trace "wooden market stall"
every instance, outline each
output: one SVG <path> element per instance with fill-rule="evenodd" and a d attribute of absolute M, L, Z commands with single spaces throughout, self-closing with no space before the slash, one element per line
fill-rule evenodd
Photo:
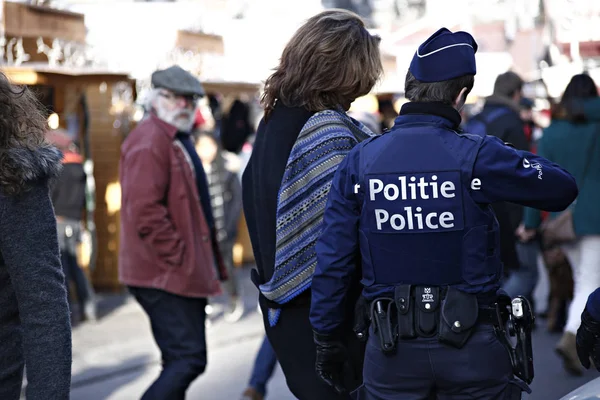
<path fill-rule="evenodd" d="M 46 107 L 50 129 L 63 128 L 78 143 L 85 160 L 85 166 L 88 177 L 88 197 L 85 223 L 90 239 L 82 249 L 80 256 L 83 266 L 92 277 L 93 286 L 101 290 L 117 290 L 119 217 L 112 188 L 118 183 L 118 171 L 121 142 L 132 125 L 133 102 L 136 96 L 135 82 L 125 73 L 110 71 L 100 65 L 99 61 L 86 45 L 86 30 L 84 15 L 48 7 L 8 1 L 2 1 L 0 49 L 0 68 L 13 83 L 27 86 L 35 92 L 42 104 Z"/>
<path fill-rule="evenodd" d="M 96 71 L 77 71 L 39 66 L 2 67 L 2 69 L 14 83 L 27 85 L 36 93 L 51 115 L 55 114 L 59 127 L 75 134 L 85 159 L 91 161 L 86 164 L 87 168 L 92 167 L 95 186 L 95 197 L 92 204 L 94 227 L 88 222 L 88 228 L 96 232 L 95 248 L 98 252 L 91 262 L 96 264 L 91 273 L 93 284 L 99 290 L 118 290 L 121 286 L 117 283 L 119 236 L 119 206 L 115 207 L 114 188 L 118 184 L 119 178 L 118 173 L 121 143 L 126 134 L 131 128 L 131 116 L 134 88 L 134 83 L 127 75 Z M 90 267 L 89 258 L 84 256 L 88 261 L 84 267 Z"/>

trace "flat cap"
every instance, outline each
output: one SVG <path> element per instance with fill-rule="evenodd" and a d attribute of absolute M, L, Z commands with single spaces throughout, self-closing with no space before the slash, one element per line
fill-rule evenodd
<path fill-rule="evenodd" d="M 206 94 L 199 80 L 187 71 L 176 65 L 175 65 L 163 70 L 158 70 L 153 73 L 151 77 L 151 82 L 153 87 L 166 89 L 180 95 L 194 95 L 202 97 Z"/>
<path fill-rule="evenodd" d="M 475 54 L 478 47 L 474 39 L 469 33 L 461 31 L 456 32 L 452 32 L 446 28 L 441 28 L 419 46 L 411 62 L 409 69 L 413 76 L 419 81 L 428 83 L 445 81 L 467 75 L 476 75 L 476 70 Z"/>

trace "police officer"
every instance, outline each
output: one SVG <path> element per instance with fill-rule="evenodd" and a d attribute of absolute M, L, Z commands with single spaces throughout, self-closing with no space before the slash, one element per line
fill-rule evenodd
<path fill-rule="evenodd" d="M 339 391 L 345 390 L 340 383 L 345 357 L 345 349 L 338 339 L 349 278 L 359 266 L 362 270 L 363 296 L 369 305 L 371 317 L 363 375 L 364 383 L 354 395 L 360 399 L 414 399 L 439 398 L 518 399 L 529 386 L 514 376 L 510 353 L 496 334 L 508 317 L 497 307 L 502 267 L 499 252 L 499 228 L 490 203 L 505 201 L 550 211 L 562 211 L 576 198 L 578 191 L 574 178 L 558 165 L 526 151 L 519 151 L 495 137 L 474 135 L 459 131 L 460 110 L 474 84 L 476 43 L 470 34 L 441 28 L 420 46 L 413 57 L 405 82 L 405 95 L 411 102 L 404 104 L 390 132 L 361 143 L 349 153 L 336 172 L 324 217 L 324 228 L 316 246 L 318 261 L 312 284 L 311 321 L 317 346 L 316 374 Z"/>
<path fill-rule="evenodd" d="M 577 353 L 581 363 L 586 369 L 590 369 L 590 359 L 592 360 L 596 369 L 600 372 L 600 287 L 589 296 L 586 306 L 581 316 L 581 324 L 577 331 L 576 342 Z"/>

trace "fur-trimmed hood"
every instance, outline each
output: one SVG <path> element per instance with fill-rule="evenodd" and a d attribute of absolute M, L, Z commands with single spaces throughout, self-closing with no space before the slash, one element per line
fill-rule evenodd
<path fill-rule="evenodd" d="M 0 150 L 0 189 L 7 194 L 15 194 L 25 189 L 28 185 L 41 180 L 52 180 L 58 176 L 62 167 L 62 154 L 57 148 L 49 144 L 45 144 L 34 150 L 23 147 L 17 147 Z"/>

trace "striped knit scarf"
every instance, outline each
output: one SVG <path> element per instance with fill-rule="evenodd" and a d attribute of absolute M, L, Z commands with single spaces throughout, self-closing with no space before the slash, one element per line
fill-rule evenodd
<path fill-rule="evenodd" d="M 338 165 L 356 144 L 373 135 L 364 125 L 352 119 L 342 111 L 327 110 L 314 114 L 304 125 L 293 147 L 287 162 L 278 196 L 276 236 L 276 248 L 274 272 L 270 281 L 260 286 L 261 293 L 270 300 L 282 304 L 289 302 L 310 287 L 317 261 L 315 249 L 315 245 L 321 233 L 323 215 L 333 177 Z M 269 309 L 268 316 L 271 327 L 276 325 L 282 309 Z"/>

